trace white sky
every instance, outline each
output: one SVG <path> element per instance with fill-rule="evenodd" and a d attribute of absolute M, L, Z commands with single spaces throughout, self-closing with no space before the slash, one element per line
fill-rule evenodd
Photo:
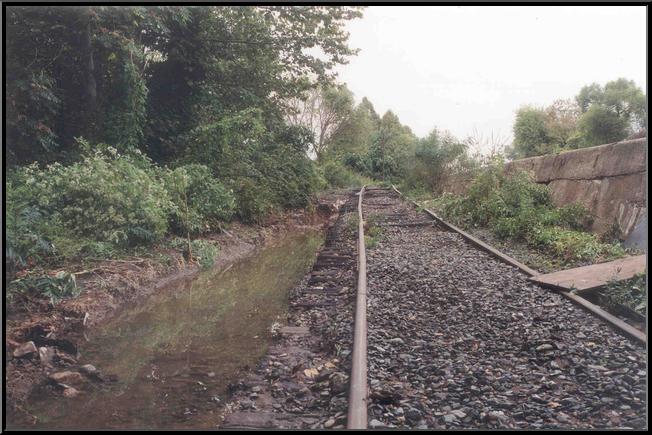
<path fill-rule="evenodd" d="M 602 84 L 619 77 L 631 78 L 646 91 L 646 26 L 645 7 L 621 7 L 607 6 L 585 7 L 554 6 L 540 7 L 473 7 L 449 6 L 388 7 L 376 6 L 364 9 L 364 17 L 349 23 L 350 46 L 361 50 L 357 56 L 352 57 L 349 64 L 339 67 L 340 81 L 345 82 L 354 93 L 358 102 L 366 95 L 380 114 L 390 109 L 419 136 L 424 136 L 434 127 L 448 130 L 461 139 L 476 132 L 486 138 L 493 134 L 511 141 L 515 111 L 523 104 L 546 105 L 558 98 L 574 97 L 582 86 L 595 82 Z"/>

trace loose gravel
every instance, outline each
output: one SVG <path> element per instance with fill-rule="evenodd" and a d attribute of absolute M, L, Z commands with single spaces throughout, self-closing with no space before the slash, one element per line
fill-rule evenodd
<path fill-rule="evenodd" d="M 368 344 L 370 397 L 369 410 L 369 428 L 400 427 L 445 429 L 468 428 L 554 429 L 567 428 L 646 428 L 646 353 L 642 347 L 622 336 L 598 319 L 559 295 L 530 283 L 518 269 L 500 262 L 469 244 L 459 235 L 434 225 L 423 224 L 428 215 L 416 210 L 392 191 L 373 189 L 364 194 L 363 211 L 366 220 L 374 221 L 382 230 L 378 243 L 368 251 Z"/>

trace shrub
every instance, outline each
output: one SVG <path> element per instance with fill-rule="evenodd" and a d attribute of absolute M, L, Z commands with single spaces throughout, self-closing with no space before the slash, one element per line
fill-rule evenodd
<path fill-rule="evenodd" d="M 466 197 L 445 194 L 433 201 L 434 205 L 447 219 L 464 226 L 484 226 L 489 228 L 497 238 L 523 241 L 534 248 L 546 252 L 567 263 L 574 264 L 591 261 L 605 261 L 623 256 L 625 252 L 620 245 L 601 242 L 598 237 L 585 231 L 591 226 L 592 218 L 586 208 L 578 204 L 573 204 L 558 208 L 554 207 L 548 187 L 535 183 L 528 173 L 520 172 L 508 176 L 504 175 L 501 162 L 495 162 L 478 176 L 471 185 Z"/>
<path fill-rule="evenodd" d="M 345 188 L 360 187 L 368 182 L 369 180 L 350 169 L 338 161 L 331 160 L 324 163 L 320 168 L 321 172 L 329 187 L 334 188 Z"/>
<path fill-rule="evenodd" d="M 7 196 L 5 217 L 7 221 L 7 240 L 6 260 L 17 267 L 25 266 L 29 262 L 41 262 L 55 260 L 79 254 L 84 246 L 90 247 L 91 251 L 107 251 L 107 244 L 118 247 L 124 247 L 156 241 L 167 232 L 168 215 L 172 207 L 169 197 L 162 183 L 158 180 L 148 159 L 137 152 L 132 155 L 121 155 L 114 149 L 107 146 L 106 151 L 98 151 L 69 166 L 63 166 L 56 163 L 41 169 L 35 164 L 20 168 L 10 173 L 5 184 Z M 105 245 L 89 246 L 94 241 Z"/>
<path fill-rule="evenodd" d="M 60 271 L 54 276 L 29 277 L 16 280 L 11 283 L 11 291 L 28 292 L 36 291 L 40 294 L 49 297 L 52 304 L 56 303 L 63 299 L 75 297 L 80 294 L 81 289 L 76 282 L 75 275 L 69 273 L 64 271 Z"/>
<path fill-rule="evenodd" d="M 193 240 L 191 244 L 192 253 L 193 257 L 197 259 L 202 269 L 206 269 L 210 268 L 214 265 L 215 259 L 219 253 L 219 247 L 209 241 L 203 240 Z"/>
<path fill-rule="evenodd" d="M 221 184 L 218 180 L 214 178 L 209 168 L 203 165 L 195 164 L 190 164 L 165 172 L 163 177 L 166 189 L 169 193 L 174 206 L 170 214 L 171 226 L 177 233 L 184 234 L 188 233 L 195 234 L 205 232 L 211 229 L 211 224 L 221 221 L 228 221 L 232 218 L 235 207 L 235 198 L 232 191 Z"/>
<path fill-rule="evenodd" d="M 247 178 L 242 178 L 238 180 L 238 186 L 236 192 L 237 215 L 244 223 L 258 223 L 274 209 L 272 193 L 267 188 L 256 183 L 252 180 Z"/>

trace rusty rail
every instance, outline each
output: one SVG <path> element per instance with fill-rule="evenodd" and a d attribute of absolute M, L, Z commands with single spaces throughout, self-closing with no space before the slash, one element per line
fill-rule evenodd
<path fill-rule="evenodd" d="M 365 186 L 359 191 L 358 210 L 358 274 L 353 346 L 347 421 L 347 429 L 367 429 L 367 401 L 368 397 L 367 378 L 367 320 L 366 316 L 367 296 L 366 257 L 364 234 L 364 224 L 362 212 L 362 199 L 364 194 Z"/>
<path fill-rule="evenodd" d="M 486 251 L 500 260 L 516 267 L 530 277 L 535 276 L 540 274 L 535 270 L 530 268 L 473 236 L 445 221 L 430 210 L 423 207 L 415 201 L 408 198 L 404 195 L 392 184 L 392 189 L 402 197 L 406 199 L 418 208 L 422 208 L 426 213 L 439 223 L 453 231 L 458 233 L 468 241 Z M 645 344 L 647 343 L 647 335 L 608 312 L 598 306 L 576 294 L 565 291 L 557 291 L 563 296 L 610 324 L 622 333 Z"/>

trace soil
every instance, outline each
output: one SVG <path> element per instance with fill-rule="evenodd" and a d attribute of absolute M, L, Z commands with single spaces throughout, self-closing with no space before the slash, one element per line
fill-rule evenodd
<path fill-rule="evenodd" d="M 152 254 L 146 258 L 131 258 L 99 261 L 90 269 L 82 264 L 68 265 L 67 271 L 74 273 L 83 292 L 77 297 L 65 300 L 53 305 L 45 298 L 30 296 L 15 297 L 6 305 L 5 366 L 6 403 L 5 410 L 12 421 L 29 420 L 30 416 L 23 409 L 22 405 L 35 387 L 47 381 L 47 373 L 55 369 L 65 368 L 75 363 L 78 356 L 77 346 L 89 331 L 105 323 L 120 313 L 124 307 L 142 303 L 151 295 L 163 291 L 173 291 L 180 282 L 193 279 L 200 271 L 198 263 L 186 261 L 181 252 L 165 247 L 165 242 L 153 248 Z M 278 214 L 259 225 L 232 224 L 227 231 L 204 237 L 219 243 L 220 249 L 214 268 L 225 269 L 235 262 L 253 254 L 271 241 L 300 228 L 321 228 L 328 222 L 328 218 L 336 209 L 337 193 L 324 193 L 318 198 L 313 211 L 298 210 Z M 36 352 L 20 357 L 13 356 L 15 350 L 30 341 L 38 347 L 50 348 L 53 354 L 49 364 L 43 363 Z M 57 271 L 45 271 L 53 275 Z"/>

